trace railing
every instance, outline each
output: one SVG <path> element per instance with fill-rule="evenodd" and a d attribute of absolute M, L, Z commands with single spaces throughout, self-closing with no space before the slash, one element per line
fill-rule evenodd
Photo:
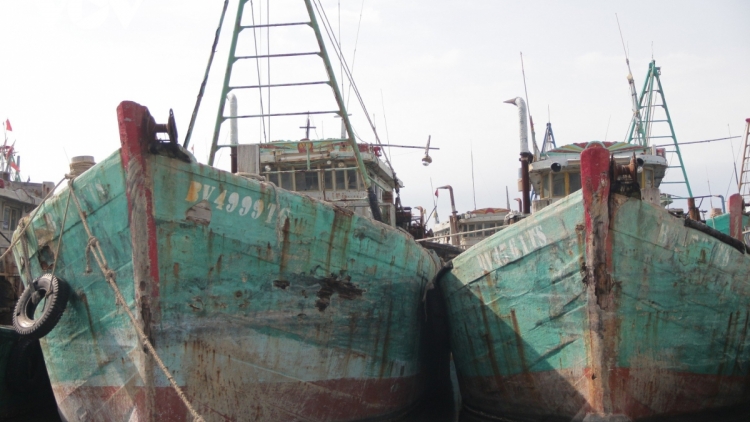
<path fill-rule="evenodd" d="M 505 229 L 509 226 L 500 226 L 492 228 L 487 228 L 471 231 L 463 231 L 453 234 L 442 235 L 438 236 L 434 236 L 430 238 L 418 239 L 417 242 L 431 241 L 431 240 L 448 238 L 470 234 L 478 233 L 482 232 L 493 231 L 492 235 L 493 234 Z"/>

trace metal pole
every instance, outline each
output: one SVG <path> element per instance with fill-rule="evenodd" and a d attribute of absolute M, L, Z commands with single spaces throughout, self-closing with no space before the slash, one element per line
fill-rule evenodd
<path fill-rule="evenodd" d="M 455 205 L 453 190 L 450 185 L 447 185 L 436 188 L 439 189 L 445 189 L 449 190 L 450 197 L 452 210 L 452 214 L 449 219 L 450 227 L 450 231 L 451 235 L 458 233 L 458 215 Z M 460 245 L 460 240 L 457 236 L 455 237 L 451 237 L 451 244 L 456 245 L 456 246 Z"/>
<path fill-rule="evenodd" d="M 688 212 L 689 218 L 698 221 L 700 221 L 700 217 L 699 212 L 695 204 L 695 198 L 691 197 L 689 197 L 688 199 L 687 197 L 688 208 Z"/>
<path fill-rule="evenodd" d="M 533 157 L 532 153 L 526 152 L 521 154 L 521 158 L 520 159 L 521 163 L 522 189 L 523 214 L 527 215 L 531 213 L 530 208 L 530 188 L 529 165 Z"/>
<path fill-rule="evenodd" d="M 218 138 L 221 125 L 225 119 L 223 114 L 227 96 L 229 92 L 229 81 L 233 65 L 236 60 L 235 54 L 238 37 L 240 30 L 241 19 L 247 0 L 240 0 L 237 10 L 234 27 L 233 35 L 229 51 L 220 98 L 220 103 L 217 112 L 214 131 L 209 156 L 208 165 L 213 166 L 215 157 L 218 148 Z"/>
<path fill-rule="evenodd" d="M 686 185 L 689 197 L 693 196 L 686 172 L 684 164 L 679 147 L 674 130 L 663 89 L 659 75 L 659 68 L 655 67 L 655 64 L 652 60 L 653 74 L 657 82 L 659 91 L 661 95 L 662 103 L 666 116 L 677 155 L 679 159 L 684 181 Z"/>

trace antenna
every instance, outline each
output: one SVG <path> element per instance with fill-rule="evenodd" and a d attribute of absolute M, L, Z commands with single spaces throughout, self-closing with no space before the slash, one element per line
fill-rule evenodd
<path fill-rule="evenodd" d="M 608 133 L 609 125 L 610 127 L 611 117 L 611 113 L 608 120 L 607 128 L 605 132 L 604 142 L 605 141 L 606 143 Z"/>
<path fill-rule="evenodd" d="M 315 129 L 316 127 L 310 125 L 310 118 L 308 113 L 306 126 L 300 127 L 300 129 L 305 129 L 305 140 L 309 140 L 310 130 L 311 129 Z"/>
<path fill-rule="evenodd" d="M 728 134 L 729 134 L 730 144 L 732 152 L 734 167 L 734 174 L 737 185 L 739 186 L 739 181 L 737 169 L 736 164 L 736 158 L 734 153 L 733 142 L 730 140 L 732 139 L 730 126 L 731 125 L 727 124 Z"/>
<path fill-rule="evenodd" d="M 431 199 L 433 199 L 434 209 L 433 208 L 434 214 L 435 224 L 439 224 L 439 219 L 437 210 L 436 195 Z M 431 195 L 433 194 L 432 191 L 436 192 L 438 191 L 434 189 L 431 177 L 430 176 Z"/>
<path fill-rule="evenodd" d="M 474 142 L 470 141 L 471 164 L 472 182 L 473 195 L 474 205 L 474 210 L 478 209 L 477 208 L 476 203 L 476 196 L 474 178 L 474 173 L 473 152 L 473 143 Z"/>
<path fill-rule="evenodd" d="M 533 121 L 533 118 L 531 114 L 526 85 L 524 64 L 523 63 L 523 56 L 521 51 L 520 54 L 522 69 L 522 75 L 523 79 L 526 104 L 529 115 L 530 126 L 531 128 L 532 142 L 534 150 L 534 155 L 535 159 L 539 159 L 539 150 L 535 138 L 535 133 Z"/>
<path fill-rule="evenodd" d="M 642 144 L 645 145 L 646 139 L 640 113 L 640 108 L 638 98 L 630 65 L 627 48 L 626 49 L 617 13 L 616 14 L 616 19 L 623 49 L 625 55 L 627 68 L 628 68 L 628 74 L 627 78 L 631 93 L 632 101 L 633 120 L 634 120 L 636 132 L 636 136 L 640 136 L 642 140 Z"/>

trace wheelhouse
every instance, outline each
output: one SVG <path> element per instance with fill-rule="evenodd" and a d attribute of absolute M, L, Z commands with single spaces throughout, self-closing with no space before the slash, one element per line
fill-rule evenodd
<path fill-rule="evenodd" d="M 366 188 L 357 169 L 356 157 L 349 143 L 341 138 L 323 140 L 277 141 L 266 143 L 238 145 L 238 172 L 250 175 L 258 175 L 280 188 L 301 193 L 317 199 L 331 202 L 365 216 L 371 217 Z M 393 191 L 396 187 L 391 169 L 380 159 L 381 147 L 368 144 L 358 144 L 359 151 L 372 184 L 385 223 L 391 225 L 396 224 L 396 210 Z"/>
<path fill-rule="evenodd" d="M 541 160 L 531 163 L 530 168 L 530 179 L 536 198 L 532 202 L 532 212 L 538 211 L 562 198 L 567 196 L 581 189 L 580 162 L 580 154 L 590 143 L 578 143 L 564 146 L 547 152 Z M 659 188 L 668 166 L 664 150 L 659 148 L 647 147 L 624 143 L 605 142 L 601 144 L 610 151 L 616 163 L 624 165 L 629 163 L 634 154 L 639 163 L 638 172 L 638 181 L 643 199 L 659 205 Z"/>

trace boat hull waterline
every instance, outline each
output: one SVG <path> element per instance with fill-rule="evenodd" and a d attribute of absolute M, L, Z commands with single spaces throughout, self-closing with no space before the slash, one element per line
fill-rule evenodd
<path fill-rule="evenodd" d="M 610 192 L 608 173 L 609 155 L 604 148 L 589 148 L 582 156 L 583 189 L 509 227 L 454 259 L 453 268 L 439 280 L 449 311 L 452 348 L 467 414 L 500 416 L 512 420 L 636 420 L 653 417 L 688 416 L 717 409 L 741 407 L 750 401 L 750 339 L 747 334 L 750 317 L 750 256 L 704 232 L 686 227 L 683 221 L 652 204 Z"/>
<path fill-rule="evenodd" d="M 420 308 L 425 286 L 438 270 L 437 259 L 402 232 L 332 205 L 204 165 L 149 153 L 153 121 L 145 107 L 126 101 L 118 107 L 122 148 L 72 182 L 90 225 L 117 277 L 116 282 L 158 353 L 198 412 L 207 420 L 265 420 L 345 421 L 398 415 L 420 400 L 425 388 L 420 362 Z M 65 190 L 43 205 L 28 228 L 15 234 L 25 238 L 13 250 L 19 265 L 29 264 L 32 275 L 50 271 L 62 230 L 62 241 L 55 272 L 72 286 L 71 300 L 58 326 L 41 341 L 59 409 L 70 420 L 188 420 L 192 417 L 140 342 L 126 314 L 117 308 L 112 291 L 87 251 L 88 238 L 72 204 L 65 225 L 61 228 L 68 194 Z"/>

